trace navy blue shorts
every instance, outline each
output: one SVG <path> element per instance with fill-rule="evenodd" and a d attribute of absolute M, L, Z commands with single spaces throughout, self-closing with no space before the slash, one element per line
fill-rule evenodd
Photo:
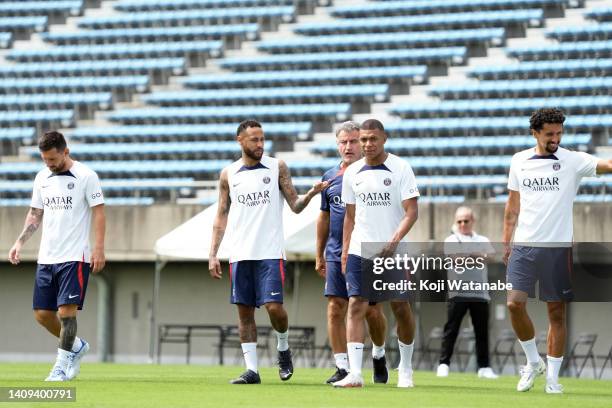
<path fill-rule="evenodd" d="M 341 270 L 341 261 L 326 261 L 326 272 L 325 293 L 324 291 L 325 296 L 334 296 L 343 298 L 348 299 L 347 286 L 345 277 Z"/>
<path fill-rule="evenodd" d="M 57 311 L 59 306 L 71 304 L 76 304 L 81 311 L 85 299 L 90 269 L 90 264 L 83 262 L 68 262 L 56 264 L 38 264 L 37 266 L 33 297 L 33 309 L 52 310 Z"/>
<path fill-rule="evenodd" d="M 283 289 L 285 277 L 285 261 L 282 259 L 268 259 L 264 260 L 248 260 L 236 262 L 230 264 L 230 271 L 231 289 L 230 302 L 233 304 L 241 304 L 258 307 L 267 303 L 283 303 Z"/>
<path fill-rule="evenodd" d="M 347 259 L 346 268 L 346 283 L 347 293 L 349 297 L 355 297 L 353 296 L 361 297 L 362 295 L 361 285 L 362 281 L 362 263 L 363 259 L 360 257 L 355 255 L 349 254 Z"/>
<path fill-rule="evenodd" d="M 571 247 L 558 247 L 554 248 L 544 247 L 535 247 L 515 245 L 512 249 L 507 268 L 507 282 L 512 284 L 512 289 L 526 292 L 531 298 L 535 298 L 535 284 L 539 281 L 539 298 L 543 301 L 573 301 L 572 280 L 573 261 Z"/>

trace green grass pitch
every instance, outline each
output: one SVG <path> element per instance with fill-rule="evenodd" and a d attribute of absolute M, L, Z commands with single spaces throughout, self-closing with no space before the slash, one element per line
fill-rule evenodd
<path fill-rule="evenodd" d="M 397 389 L 395 385 L 397 378 L 396 372 L 391 372 L 390 383 L 373 385 L 370 381 L 371 371 L 365 370 L 366 386 L 362 389 L 335 389 L 322 383 L 332 373 L 332 369 L 310 369 L 298 368 L 290 382 L 281 382 L 274 368 L 261 369 L 262 385 L 230 385 L 227 380 L 238 375 L 244 370 L 240 367 L 168 365 L 137 365 L 84 363 L 79 378 L 60 386 L 75 386 L 77 391 L 77 403 L 0 403 L 0 408 L 7 406 L 26 407 L 137 407 L 155 408 L 168 407 L 236 407 L 247 408 L 340 407 L 344 408 L 363 407 L 513 407 L 555 408 L 578 407 L 583 408 L 612 407 L 612 382 L 567 378 L 562 378 L 566 393 L 562 395 L 547 395 L 544 391 L 544 379 L 540 377 L 531 391 L 522 394 L 515 391 L 517 376 L 504 376 L 497 380 L 478 379 L 475 374 L 451 374 L 449 378 L 439 379 L 431 372 L 418 371 L 414 374 L 415 389 Z M 41 387 L 53 385 L 41 381 L 48 373 L 50 364 L 0 364 L 0 387 Z"/>

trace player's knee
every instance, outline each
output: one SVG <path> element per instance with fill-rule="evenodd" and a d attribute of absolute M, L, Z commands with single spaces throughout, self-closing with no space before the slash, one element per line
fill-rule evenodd
<path fill-rule="evenodd" d="M 52 319 L 56 318 L 55 313 L 55 312 L 47 310 L 34 310 L 34 317 L 36 321 L 40 324 L 44 324 L 44 323 L 49 321 Z"/>
<path fill-rule="evenodd" d="M 564 310 L 561 306 L 557 308 L 550 308 L 548 313 L 549 317 L 549 321 L 551 325 L 559 326 L 563 326 L 565 323 L 565 315 Z"/>
<path fill-rule="evenodd" d="M 523 313 L 525 311 L 526 307 L 526 303 L 524 302 L 512 301 L 508 301 L 507 304 L 508 309 L 511 314 Z"/>
<path fill-rule="evenodd" d="M 394 314 L 398 319 L 403 318 L 410 318 L 411 316 L 411 312 L 410 305 L 406 302 L 391 302 L 391 308 Z"/>
<path fill-rule="evenodd" d="M 282 304 L 278 303 L 269 303 L 265 304 L 266 309 L 269 315 L 276 316 L 280 315 L 284 313 L 284 309 Z"/>
<path fill-rule="evenodd" d="M 346 314 L 347 308 L 346 301 L 332 298 L 328 303 L 328 318 L 333 321 L 339 321 L 344 320 Z"/>

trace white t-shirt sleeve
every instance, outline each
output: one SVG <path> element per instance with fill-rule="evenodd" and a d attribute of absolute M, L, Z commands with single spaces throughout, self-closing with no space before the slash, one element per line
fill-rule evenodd
<path fill-rule="evenodd" d="M 444 255 L 448 256 L 449 255 L 458 254 L 457 250 L 458 242 L 457 237 L 453 234 L 446 238 L 444 242 Z"/>
<path fill-rule="evenodd" d="M 92 172 L 87 178 L 85 192 L 87 201 L 90 207 L 93 207 L 104 203 L 104 198 L 100 182 L 97 174 Z"/>
<path fill-rule="evenodd" d="M 402 201 L 416 197 L 420 196 L 416 182 L 416 179 L 413 171 L 410 165 L 406 162 L 402 175 L 400 189 L 401 199 Z"/>
<path fill-rule="evenodd" d="M 508 185 L 507 186 L 509 190 L 518 191 L 519 191 L 519 182 L 516 170 L 517 165 L 516 164 L 516 160 L 513 158 L 511 162 L 509 173 L 508 181 Z"/>
<path fill-rule="evenodd" d="M 40 191 L 41 186 L 40 185 L 40 178 L 37 176 L 34 181 L 33 188 L 32 197 L 30 207 L 34 208 L 43 209 L 44 207 Z"/>
<path fill-rule="evenodd" d="M 576 172 L 579 177 L 592 177 L 596 176 L 596 169 L 599 159 L 594 156 L 587 153 L 581 152 L 575 152 L 576 162 Z"/>
<path fill-rule="evenodd" d="M 356 201 L 354 191 L 352 187 L 353 175 L 353 171 L 349 169 L 346 170 L 343 176 L 342 187 L 342 201 L 346 204 L 355 204 Z"/>

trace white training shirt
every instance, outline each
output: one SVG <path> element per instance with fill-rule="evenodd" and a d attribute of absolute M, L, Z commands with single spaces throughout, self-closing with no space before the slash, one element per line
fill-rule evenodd
<path fill-rule="evenodd" d="M 465 235 L 458 232 L 455 232 L 444 240 L 444 252 L 447 256 L 460 254 L 471 255 L 489 255 L 494 253 L 495 251 L 488 238 L 474 232 L 470 235 Z M 453 270 L 449 270 L 447 276 L 448 280 L 461 280 L 464 282 L 471 282 L 484 283 L 488 282 L 488 268 L 485 263 L 484 268 L 473 267 L 475 268 L 467 268 L 462 272 Z M 467 298 L 480 298 L 489 301 L 490 297 L 488 291 L 469 291 L 465 290 L 457 291 L 448 290 L 448 298 L 458 297 Z"/>
<path fill-rule="evenodd" d="M 367 242 L 389 242 L 405 214 L 402 204 L 404 200 L 420 196 L 411 166 L 405 161 L 390 153 L 383 164 L 376 166 L 368 166 L 364 158 L 352 164 L 345 170 L 342 187 L 342 200 L 347 204 L 355 204 L 355 225 L 351 237 L 348 254 L 361 256 L 361 244 Z"/>
<path fill-rule="evenodd" d="M 282 211 L 284 203 L 284 198 L 281 193 L 279 185 L 279 160 L 268 156 L 262 156 L 260 163 L 251 167 L 245 166 L 241 159 L 226 167 L 228 178 L 231 202 L 228 223 L 228 230 L 230 242 L 230 263 L 245 260 L 284 259 L 284 244 Z"/>
<path fill-rule="evenodd" d="M 570 246 L 573 239 L 573 204 L 580 182 L 583 177 L 595 176 L 598 159 L 590 154 L 572 151 L 559 147 L 555 153 L 547 156 L 537 156 L 534 147 L 517 153 L 512 158 L 507 189 L 520 192 L 520 211 L 517 226 L 514 237 L 514 242 L 528 246 L 542 246 L 547 243 L 558 243 L 565 244 L 555 246 Z"/>
<path fill-rule="evenodd" d="M 63 173 L 54 174 L 47 168 L 40 171 L 35 178 L 31 203 L 31 207 L 44 210 L 42 235 L 38 258 L 38 264 L 54 264 L 77 261 L 90 262 L 91 255 L 89 241 L 92 212 L 90 208 L 105 203 L 99 179 L 96 173 L 83 164 L 74 160 L 72 167 Z"/>

